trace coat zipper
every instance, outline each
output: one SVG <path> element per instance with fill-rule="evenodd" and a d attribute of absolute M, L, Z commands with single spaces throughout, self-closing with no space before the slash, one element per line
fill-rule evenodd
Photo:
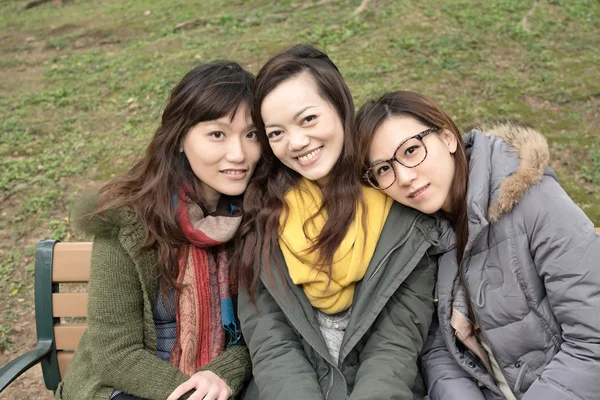
<path fill-rule="evenodd" d="M 462 278 L 463 284 L 467 297 L 471 302 L 471 298 L 466 282 L 466 274 L 464 270 L 463 266 L 467 262 L 463 256 L 463 259 L 458 267 L 459 271 L 458 272 Z M 484 384 L 487 388 L 493 392 L 498 394 L 499 389 L 497 386 L 493 388 L 488 386 Z M 482 229 L 475 238 L 472 243 L 474 244 L 479 238 L 483 234 L 484 230 Z M 474 374 L 473 369 L 469 369 L 470 374 L 474 379 L 478 379 Z M 470 262 L 471 256 L 469 251 L 468 263 Z M 474 322 L 478 322 L 475 319 L 475 315 L 473 315 Z M 501 372 L 504 373 L 504 371 Z"/>
<path fill-rule="evenodd" d="M 367 284 L 375 277 L 380 270 L 383 265 L 391 255 L 395 251 L 403 245 L 404 245 L 412 233 L 418 219 L 415 219 L 412 224 L 407 234 L 388 252 L 378 264 L 373 273 L 367 280 Z"/>

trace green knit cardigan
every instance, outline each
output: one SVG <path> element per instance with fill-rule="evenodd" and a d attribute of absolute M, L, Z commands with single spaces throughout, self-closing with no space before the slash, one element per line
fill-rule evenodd
<path fill-rule="evenodd" d="M 92 221 L 87 227 L 88 232 L 95 234 L 92 253 L 91 271 L 88 289 L 88 328 L 81 340 L 67 373 L 57 389 L 55 399 L 89 399 L 108 400 L 114 388 L 140 398 L 164 400 L 181 384 L 189 378 L 173 366 L 156 356 L 157 340 L 152 310 L 157 288 L 156 251 L 138 252 L 144 234 L 140 222 L 130 209 L 119 209 L 112 220 Z M 251 362 L 246 346 L 235 345 L 226 350 L 216 359 L 200 369 L 210 370 L 222 378 L 237 395 L 251 375 Z M 81 224 L 83 219 L 75 215 L 74 219 Z"/>

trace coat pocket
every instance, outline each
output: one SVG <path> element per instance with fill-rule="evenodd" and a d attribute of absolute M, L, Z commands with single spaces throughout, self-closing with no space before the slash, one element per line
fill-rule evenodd
<path fill-rule="evenodd" d="M 515 367 L 519 368 L 515 383 L 512 389 L 514 393 L 525 393 L 537 378 L 538 379 L 546 364 L 544 351 L 534 351 L 521 356 L 515 365 Z"/>

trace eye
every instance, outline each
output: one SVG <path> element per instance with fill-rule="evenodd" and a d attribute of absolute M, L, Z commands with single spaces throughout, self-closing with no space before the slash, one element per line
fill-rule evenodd
<path fill-rule="evenodd" d="M 389 164 L 386 163 L 382 165 L 376 167 L 375 171 L 375 175 L 378 176 L 382 176 L 389 172 L 391 168 Z"/>
<path fill-rule="evenodd" d="M 407 148 L 404 153 L 406 156 L 410 156 L 417 152 L 420 147 L 421 146 L 415 145 L 414 145 Z"/>
<path fill-rule="evenodd" d="M 246 138 L 251 140 L 256 141 L 258 140 L 258 132 L 256 131 L 251 131 L 246 134 Z"/>
<path fill-rule="evenodd" d="M 305 117 L 301 120 L 301 123 L 309 123 L 317 119 L 317 115 L 309 115 Z"/>
<path fill-rule="evenodd" d="M 283 132 L 279 130 L 275 130 L 277 131 L 272 131 L 268 133 L 267 134 L 268 139 L 271 140 L 278 138 L 279 136 L 283 134 Z"/>
<path fill-rule="evenodd" d="M 223 132 L 219 131 L 214 131 L 209 133 L 209 136 L 211 136 L 216 139 L 221 139 L 225 137 L 225 134 Z"/>

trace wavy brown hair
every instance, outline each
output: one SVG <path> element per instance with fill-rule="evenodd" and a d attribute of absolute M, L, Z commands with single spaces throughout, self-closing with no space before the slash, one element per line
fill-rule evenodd
<path fill-rule="evenodd" d="M 272 57 L 258 72 L 254 95 L 253 119 L 259 134 L 265 168 L 255 175 L 255 179 L 248 187 L 244 200 L 244 219 L 239 230 L 233 257 L 241 281 L 252 299 L 260 278 L 261 264 L 272 277 L 273 273 L 270 257 L 277 252 L 280 229 L 280 214 L 286 210 L 284 195 L 299 182 L 301 175 L 285 166 L 274 156 L 267 139 L 261 112 L 261 105 L 266 96 L 282 83 L 292 78 L 305 74 L 313 78 L 323 99 L 333 106 L 341 120 L 344 132 L 344 142 L 341 154 L 330 173 L 336 179 L 331 179 L 322 189 L 324 200 L 320 208 L 311 219 L 322 213 L 327 212 L 326 222 L 310 251 L 318 254 L 317 267 L 330 274 L 333 256 L 346 234 L 356 214 L 357 203 L 362 200 L 361 192 L 360 171 L 356 163 L 353 142 L 351 137 L 354 114 L 354 103 L 350 92 L 340 72 L 326 54 L 309 45 L 296 45 Z M 275 263 L 281 268 L 280 262 Z"/>
<path fill-rule="evenodd" d="M 162 120 L 147 149 L 144 157 L 140 160 L 126 173 L 112 180 L 101 189 L 98 206 L 93 213 L 88 216 L 88 221 L 95 217 L 103 218 L 123 207 L 130 207 L 140 220 L 144 233 L 144 238 L 140 246 L 140 252 L 156 248 L 158 276 L 161 288 L 165 290 L 169 287 L 177 288 L 178 262 L 179 254 L 188 243 L 177 222 L 172 196 L 183 185 L 189 188 L 191 200 L 202 202 L 203 198 L 198 179 L 192 170 L 185 154 L 179 151 L 182 141 L 191 128 L 200 122 L 214 120 L 227 116 L 233 119 L 240 106 L 246 103 L 251 111 L 252 103 L 252 94 L 255 77 L 234 61 L 217 61 L 199 66 L 188 72 L 172 90 L 162 116 Z"/>
<path fill-rule="evenodd" d="M 428 126 L 442 128 L 452 133 L 457 141 L 457 149 L 453 156 L 455 163 L 455 171 L 450 194 L 451 212 L 443 215 L 450 220 L 456 231 L 457 260 L 460 265 L 468 236 L 468 230 L 466 204 L 466 197 L 468 181 L 468 163 L 461 134 L 456 125 L 447 113 L 440 108 L 433 100 L 414 92 L 406 91 L 396 91 L 388 93 L 377 99 L 369 100 L 362 106 L 357 114 L 355 124 L 355 148 L 360 149 L 357 157 L 364 173 L 369 168 L 368 161 L 368 153 L 375 133 L 385 120 L 393 116 L 409 116 Z"/>

